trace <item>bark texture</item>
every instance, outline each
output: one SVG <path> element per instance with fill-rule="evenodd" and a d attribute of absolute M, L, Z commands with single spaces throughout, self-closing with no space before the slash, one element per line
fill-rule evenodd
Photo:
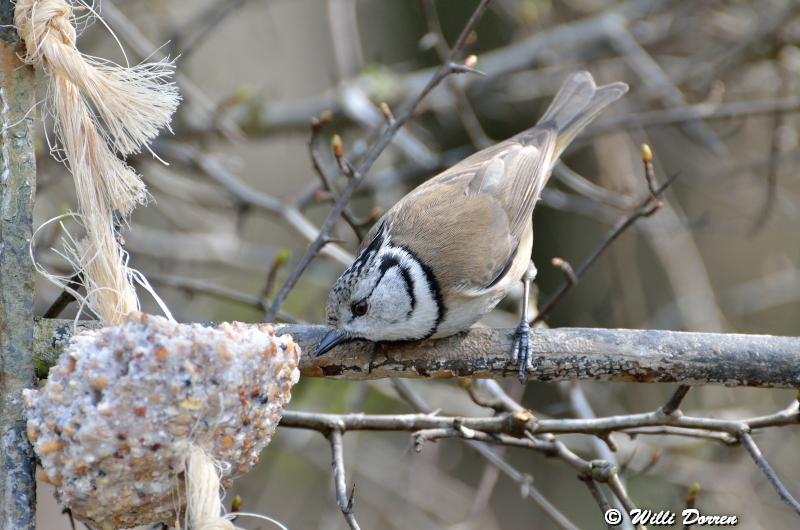
<path fill-rule="evenodd" d="M 35 522 L 35 461 L 26 433 L 21 390 L 32 385 L 35 378 L 32 349 L 33 341 L 33 270 L 29 250 L 32 226 L 32 209 L 35 190 L 35 155 L 33 138 L 35 93 L 34 72 L 19 61 L 16 35 L 6 29 L 0 36 L 0 111 L 2 117 L 2 129 L 0 141 L 0 528 L 33 529 Z M 12 2 L 2 1 L 0 5 L 0 21 L 4 26 L 12 23 L 9 17 L 13 12 Z"/>
<path fill-rule="evenodd" d="M 800 338 L 759 335 L 693 333 L 651 330 L 572 328 L 534 330 L 532 350 L 534 369 L 528 380 L 539 381 L 584 380 L 681 383 L 691 385 L 715 385 L 788 388 L 800 386 Z M 378 344 L 355 342 L 340 346 L 322 357 L 312 358 L 310 354 L 328 329 L 322 325 L 285 325 L 278 328 L 278 333 L 289 333 L 302 348 L 301 371 L 304 377 L 333 377 L 352 380 L 393 377 L 434 378 L 463 377 L 512 377 L 517 372 L 509 357 L 514 330 L 477 328 L 449 338 L 401 344 Z M 75 324 L 68 320 L 40 320 L 36 327 L 35 349 L 38 375 L 45 378 L 48 369 L 67 344 Z M 78 322 L 77 330 L 99 325 L 94 322 Z"/>

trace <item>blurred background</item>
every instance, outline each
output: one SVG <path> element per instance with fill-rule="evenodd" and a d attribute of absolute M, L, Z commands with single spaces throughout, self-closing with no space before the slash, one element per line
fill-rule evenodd
<path fill-rule="evenodd" d="M 534 215 L 537 291 L 543 303 L 564 279 L 550 261 L 557 256 L 577 266 L 596 248 L 604 235 L 648 194 L 638 147 L 645 141 L 653 147 L 658 181 L 677 175 L 657 213 L 634 223 L 602 256 L 548 317 L 549 326 L 616 327 L 797 335 L 800 315 L 798 133 L 800 102 L 800 4 L 792 0 L 630 0 L 495 0 L 467 44 L 486 76 L 452 76 L 424 101 L 417 116 L 383 155 L 350 205 L 361 231 L 414 186 L 468 154 L 534 124 L 566 74 L 588 68 L 600 82 L 625 80 L 632 88 L 568 150 Z M 478 3 L 474 0 L 106 0 L 94 5 L 108 24 L 84 23 L 79 46 L 86 53 L 120 62 L 130 61 L 174 57 L 184 100 L 170 132 L 159 138 L 153 150 L 168 166 L 147 153 L 128 161 L 142 173 L 152 195 L 150 205 L 138 209 L 122 233 L 134 267 L 144 272 L 179 321 L 262 320 L 266 307 L 304 251 L 333 203 L 310 159 L 311 117 L 330 119 L 312 146 L 337 187 L 345 186 L 330 151 L 331 134 L 341 134 L 348 158 L 358 161 L 384 121 L 378 103 L 397 109 L 422 88 Z M 408 433 L 347 433 L 344 441 L 349 484 L 356 483 L 356 512 L 363 529 L 559 529 L 536 502 L 521 497 L 521 488 L 459 441 L 445 440 L 415 453 Z M 693 483 L 702 487 L 696 503 L 705 512 L 738 514 L 741 528 L 797 528 L 797 517 L 778 497 L 741 447 L 674 437 L 615 435 L 616 457 L 633 500 L 644 508 L 681 510 Z M 295 529 L 345 529 L 334 498 L 327 440 L 314 432 L 280 429 L 255 470 L 235 483 L 226 500 L 240 494 L 244 510 L 267 514 Z M 663 403 L 673 389 L 667 385 L 518 383 L 511 379 L 502 385 L 536 414 L 569 418 L 579 413 L 574 394 L 582 391 L 597 416 L 649 411 Z M 597 505 L 569 467 L 531 452 L 509 448 L 504 455 L 540 492 L 579 528 L 604 528 Z M 292 409 L 326 412 L 402 413 L 412 411 L 387 381 L 352 383 L 306 378 L 295 387 Z M 356 231 L 342 221 L 335 231 L 340 242 L 315 260 L 282 307 L 281 320 L 323 323 L 326 293 L 359 244 Z M 793 391 L 711 388 L 693 388 L 682 406 L 687 414 L 736 418 L 776 411 L 794 398 Z M 50 157 L 42 134 L 35 225 L 77 207 L 67 169 Z M 800 467 L 792 457 L 799 441 L 797 428 L 776 428 L 759 433 L 756 439 L 791 491 L 800 492 Z M 443 414 L 487 415 L 456 382 L 410 381 L 411 387 Z M 52 272 L 71 273 L 55 252 L 63 231 L 54 223 L 37 235 L 37 260 Z M 69 528 L 47 486 L 40 486 L 40 528 Z M 516 326 L 520 296 L 511 297 L 486 319 L 486 326 Z M 37 314 L 46 314 L 61 290 L 37 277 Z M 598 444 L 583 435 L 563 438 L 583 458 L 597 458 Z M 244 528 L 270 528 L 266 523 L 239 519 Z M 74 318 L 78 304 L 70 304 L 59 316 Z M 142 292 L 144 310 L 159 310 Z"/>

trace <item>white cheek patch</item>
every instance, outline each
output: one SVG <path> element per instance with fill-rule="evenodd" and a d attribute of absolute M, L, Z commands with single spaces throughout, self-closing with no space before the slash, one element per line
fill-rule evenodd
<path fill-rule="evenodd" d="M 376 319 L 381 319 L 386 326 L 393 326 L 401 324 L 412 316 L 412 299 L 409 295 L 407 283 L 399 266 L 395 266 L 386 271 L 379 283 L 368 300 L 370 308 Z"/>
<path fill-rule="evenodd" d="M 428 276 L 419 262 L 412 254 L 400 247 L 393 247 L 390 251 L 405 270 L 411 281 L 411 310 L 404 322 L 402 327 L 409 338 L 420 338 L 428 336 L 435 331 L 438 324 L 440 311 L 439 304 L 436 297 L 438 293 L 434 292 L 435 287 L 429 284 Z"/>

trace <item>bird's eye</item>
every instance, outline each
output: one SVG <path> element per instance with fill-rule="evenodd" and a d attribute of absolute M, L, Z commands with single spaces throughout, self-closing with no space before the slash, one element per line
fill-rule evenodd
<path fill-rule="evenodd" d="M 358 317 L 362 316 L 366 314 L 368 310 L 368 303 L 364 300 L 356 302 L 351 305 L 351 311 L 354 316 Z"/>

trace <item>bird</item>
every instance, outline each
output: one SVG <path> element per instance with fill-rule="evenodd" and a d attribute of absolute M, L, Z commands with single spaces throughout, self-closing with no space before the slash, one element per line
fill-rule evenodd
<path fill-rule="evenodd" d="M 580 71 L 569 75 L 536 125 L 508 139 L 473 154 L 413 189 L 391 208 L 370 229 L 355 260 L 334 283 L 325 306 L 329 330 L 316 347 L 315 356 L 323 355 L 342 343 L 357 339 L 378 342 L 412 341 L 450 336 L 466 330 L 492 310 L 520 280 L 523 284 L 522 316 L 513 338 L 510 361 L 519 363 L 518 376 L 523 384 L 532 369 L 528 301 L 536 270 L 532 260 L 533 232 L 532 214 L 557 160 L 573 139 L 605 108 L 628 92 L 628 85 L 620 82 L 597 86 L 590 72 Z"/>

